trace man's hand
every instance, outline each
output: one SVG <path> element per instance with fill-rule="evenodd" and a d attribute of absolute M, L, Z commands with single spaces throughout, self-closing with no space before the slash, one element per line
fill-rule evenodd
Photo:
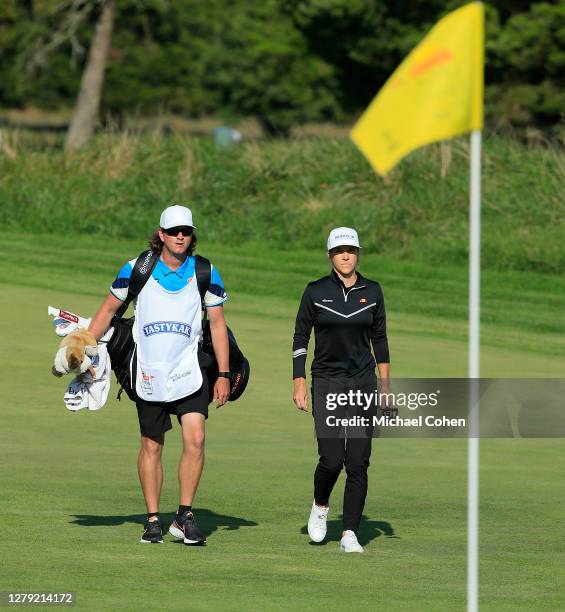
<path fill-rule="evenodd" d="M 207 312 L 209 321 L 212 343 L 218 369 L 221 373 L 229 371 L 229 346 L 227 328 L 223 312 L 223 308 L 220 304 L 219 306 L 207 308 Z M 213 399 L 216 403 L 217 408 L 223 405 L 229 400 L 230 386 L 230 379 L 219 376 L 214 386 Z"/>
<path fill-rule="evenodd" d="M 295 378 L 293 382 L 294 382 L 294 387 L 293 400 L 298 409 L 304 411 L 308 411 L 308 407 L 307 404 L 308 400 L 308 396 L 306 388 L 306 382 L 305 378 Z"/>
<path fill-rule="evenodd" d="M 223 377 L 218 377 L 214 386 L 213 397 L 213 401 L 216 402 L 216 406 L 219 407 L 223 405 L 228 401 L 230 392 L 230 379 Z"/>

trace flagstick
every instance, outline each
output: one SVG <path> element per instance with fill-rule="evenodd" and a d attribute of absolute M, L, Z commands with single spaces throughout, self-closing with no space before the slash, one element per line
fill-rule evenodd
<path fill-rule="evenodd" d="M 481 131 L 477 130 L 471 133 L 470 180 L 470 228 L 469 277 L 469 355 L 468 374 L 470 381 L 469 406 L 468 471 L 468 560 L 467 583 L 467 612 L 478 612 L 479 556 L 478 552 L 479 546 L 479 404 L 478 381 L 480 374 L 480 225 L 481 199 Z"/>

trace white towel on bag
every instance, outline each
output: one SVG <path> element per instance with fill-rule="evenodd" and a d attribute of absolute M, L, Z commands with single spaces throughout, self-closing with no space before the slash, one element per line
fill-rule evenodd
<path fill-rule="evenodd" d="M 112 326 L 106 332 L 98 345 L 97 354 L 85 358 L 81 367 L 82 374 L 75 377 L 68 386 L 63 399 L 68 410 L 75 412 L 82 409 L 97 411 L 104 406 L 107 400 L 111 384 L 111 361 L 105 344 L 114 335 Z M 90 323 L 91 319 L 87 319 L 59 309 L 48 306 L 48 314 L 54 318 L 53 323 L 57 335 L 63 337 L 80 328 L 86 329 Z M 65 371 L 66 350 L 64 347 L 58 350 L 55 360 L 57 365 L 60 360 L 61 371 Z M 94 369 L 95 375 L 94 379 L 87 369 L 91 364 Z M 68 363 L 66 369 L 68 373 Z"/>
<path fill-rule="evenodd" d="M 107 400 L 111 384 L 111 361 L 105 344 L 99 344 L 98 349 L 98 354 L 92 358 L 92 364 L 96 374 L 95 378 L 88 372 L 75 377 L 70 383 L 64 396 L 64 402 L 67 408 L 71 411 L 77 411 L 84 408 L 90 410 L 98 410 L 104 406 Z"/>

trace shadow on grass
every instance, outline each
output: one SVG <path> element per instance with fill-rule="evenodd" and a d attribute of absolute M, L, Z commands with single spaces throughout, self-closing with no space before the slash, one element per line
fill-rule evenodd
<path fill-rule="evenodd" d="M 376 538 L 384 536 L 390 538 L 400 538 L 395 533 L 391 524 L 385 521 L 369 520 L 363 514 L 359 528 L 356 533 L 358 540 L 361 545 L 365 545 Z M 332 541 L 341 541 L 342 525 L 342 514 L 336 519 L 327 521 L 327 534 L 325 540 L 319 543 L 309 542 L 313 546 L 323 546 Z M 301 528 L 301 534 L 307 534 L 307 524 Z"/>
<path fill-rule="evenodd" d="M 250 527 L 257 526 L 258 523 L 243 518 L 220 514 L 218 514 L 208 509 L 195 509 L 195 514 L 198 524 L 204 533 L 208 535 L 213 533 L 218 530 L 236 530 L 242 527 Z M 131 514 L 133 515 L 70 515 L 75 518 L 69 522 L 82 526 L 106 526 L 108 527 L 122 525 L 126 523 L 135 523 L 143 525 L 145 521 L 145 515 Z M 161 516 L 164 528 L 168 529 L 169 524 L 175 519 L 175 513 L 162 513 Z"/>

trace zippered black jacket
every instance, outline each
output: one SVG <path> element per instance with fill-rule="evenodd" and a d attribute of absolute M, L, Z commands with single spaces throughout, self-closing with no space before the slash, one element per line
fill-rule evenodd
<path fill-rule="evenodd" d="M 378 283 L 365 278 L 357 271 L 357 281 L 353 286 L 346 288 L 333 269 L 330 275 L 308 284 L 303 295 L 296 319 L 293 347 L 293 378 L 305 377 L 305 366 L 308 346 L 312 328 L 315 334 L 315 351 L 311 369 L 313 376 L 325 378 L 360 376 L 375 368 L 375 358 L 377 363 L 389 363 L 389 352 L 386 331 L 386 319 L 383 293 Z M 375 357 L 371 354 L 371 343 Z"/>

